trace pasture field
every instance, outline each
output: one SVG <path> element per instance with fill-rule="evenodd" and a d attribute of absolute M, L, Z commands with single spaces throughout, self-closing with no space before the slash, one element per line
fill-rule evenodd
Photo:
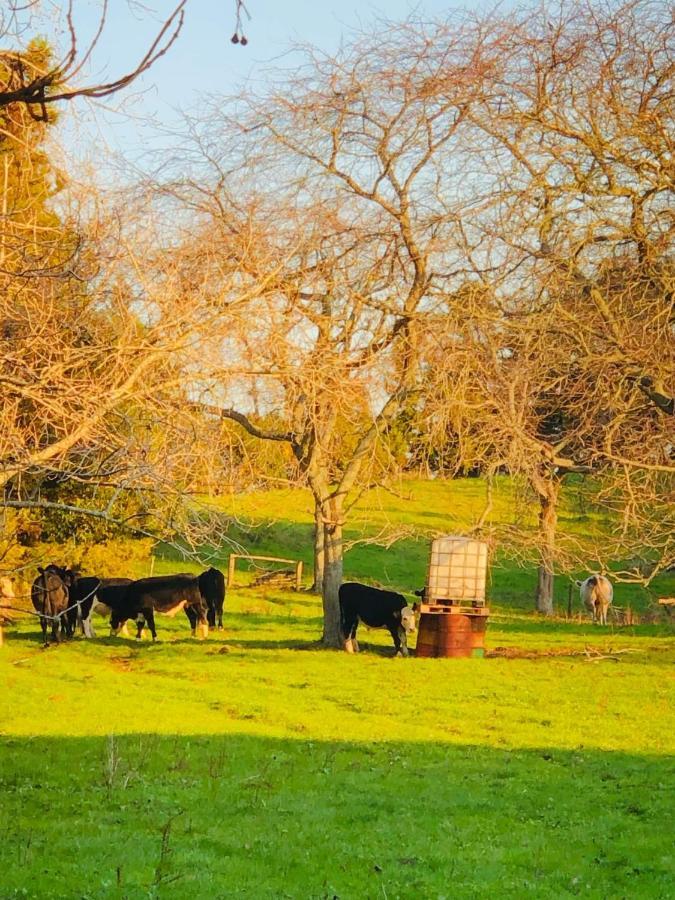
<path fill-rule="evenodd" d="M 345 541 L 348 548 L 345 560 L 345 578 L 361 580 L 410 593 L 424 584 L 430 539 L 440 533 L 463 533 L 477 522 L 485 506 L 486 484 L 479 478 L 438 481 L 403 480 L 394 490 L 377 489 L 367 492 L 354 507 L 345 528 Z M 313 508 L 309 491 L 283 489 L 210 499 L 210 503 L 234 518 L 230 535 L 251 554 L 301 558 L 311 571 Z M 559 514 L 559 540 L 587 548 L 588 568 L 573 574 L 580 579 L 596 569 L 593 552 L 613 525 L 593 504 L 593 487 L 585 479 L 569 479 L 562 492 Z M 499 611 L 531 613 L 536 585 L 536 562 L 522 559 L 519 566 L 505 550 L 496 552 L 489 574 L 491 607 Z M 486 522 L 503 530 L 517 524 L 520 529 L 536 528 L 536 506 L 522 498 L 523 490 L 510 478 L 495 478 L 492 510 Z M 614 584 L 614 605 L 628 607 L 641 614 L 654 608 L 655 597 L 675 595 L 675 572 L 655 578 L 648 592 L 636 584 Z M 561 613 L 566 612 L 571 588 L 575 611 L 579 613 L 578 592 L 569 577 L 558 576 L 555 580 L 555 604 Z M 172 571 L 180 563 L 175 553 L 167 553 L 163 565 L 161 560 L 155 571 Z"/>
<path fill-rule="evenodd" d="M 362 630 L 360 656 L 317 650 L 321 602 L 310 594 L 240 586 L 227 592 L 225 630 L 199 642 L 190 638 L 187 620 L 158 617 L 158 644 L 100 637 L 42 649 L 35 621 L 10 630 L 0 654 L 0 897 L 109 898 L 392 898 L 519 897 L 666 898 L 674 896 L 673 818 L 675 727 L 673 708 L 674 631 L 667 624 L 601 629 L 584 622 L 539 619 L 528 613 L 534 576 L 503 564 L 492 572 L 493 611 L 486 641 L 492 657 L 466 660 L 392 659 L 389 635 Z M 362 545 L 346 558 L 346 577 L 369 578 L 411 589 L 422 576 L 427 545 L 411 536 L 391 550 Z M 294 557 L 295 528 L 305 527 L 303 516 L 275 516 L 250 552 L 282 551 Z M 155 571 L 187 568 L 165 557 Z M 633 590 L 625 596 L 636 608 L 647 601 Z M 396 557 L 385 579 L 382 562 Z M 593 659 L 584 647 L 610 658 Z"/>

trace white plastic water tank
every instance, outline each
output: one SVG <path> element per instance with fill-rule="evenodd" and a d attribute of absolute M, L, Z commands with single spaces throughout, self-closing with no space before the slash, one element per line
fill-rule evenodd
<path fill-rule="evenodd" d="M 427 582 L 427 603 L 467 601 L 485 603 L 485 598 L 487 571 L 488 547 L 486 543 L 461 536 L 448 535 L 437 538 L 432 541 Z"/>

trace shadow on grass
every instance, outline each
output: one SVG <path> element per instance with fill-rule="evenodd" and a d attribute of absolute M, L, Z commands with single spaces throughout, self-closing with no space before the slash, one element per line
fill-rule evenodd
<path fill-rule="evenodd" d="M 544 747 L 524 750 L 501 750 L 479 746 L 394 742 L 368 743 L 281 739 L 251 735 L 161 735 L 141 733 L 101 737 L 12 737 L 0 738 L 0 783 L 2 790 L 0 860 L 4 897 L 57 896 L 138 898 L 147 896 L 206 897 L 238 895 L 256 897 L 476 897 L 650 896 L 666 898 L 672 886 L 672 847 L 669 827 L 673 782 L 672 759 L 657 756 Z"/>
<path fill-rule="evenodd" d="M 261 594 L 261 587 L 254 588 L 252 585 L 243 585 L 236 587 L 245 604 L 249 590 L 250 590 L 250 595 L 255 598 L 254 602 L 261 603 L 266 603 L 284 608 L 294 606 L 315 609 L 320 605 L 320 598 L 312 594 L 313 599 L 307 599 L 308 593 L 294 593 L 287 597 L 276 596 L 266 593 Z"/>
<path fill-rule="evenodd" d="M 233 635 L 229 638 L 225 639 L 224 643 L 229 647 L 240 649 L 253 649 L 288 650 L 317 651 L 324 651 L 325 649 L 319 640 L 277 640 L 255 639 L 243 639 Z"/>

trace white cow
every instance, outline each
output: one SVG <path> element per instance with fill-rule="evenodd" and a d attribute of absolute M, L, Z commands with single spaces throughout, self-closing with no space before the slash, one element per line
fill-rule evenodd
<path fill-rule="evenodd" d="M 607 612 L 612 603 L 613 597 L 613 589 L 609 580 L 603 575 L 596 574 L 590 576 L 581 582 L 576 582 L 580 589 L 580 595 L 582 603 L 591 613 L 593 622 L 599 621 L 602 625 L 607 625 Z"/>

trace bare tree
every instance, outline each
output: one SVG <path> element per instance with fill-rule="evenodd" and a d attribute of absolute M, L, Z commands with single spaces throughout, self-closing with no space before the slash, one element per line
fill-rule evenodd
<path fill-rule="evenodd" d="M 467 115 L 479 130 L 475 160 L 492 195 L 476 225 L 492 235 L 503 262 L 502 277 L 485 288 L 493 310 L 487 323 L 475 309 L 474 359 L 486 365 L 481 401 L 489 405 L 501 396 L 493 415 L 486 418 L 485 449 L 501 444 L 495 459 L 526 476 L 540 499 L 541 561 L 537 608 L 550 613 L 557 501 L 562 476 L 569 472 L 590 470 L 604 479 L 601 497 L 622 523 L 616 538 L 597 556 L 600 567 L 631 547 L 660 561 L 653 571 L 672 560 L 672 527 L 667 516 L 661 529 L 649 512 L 661 518 L 672 488 L 673 337 L 672 92 L 674 27 L 669 3 L 629 2 L 605 5 L 581 2 L 564 6 L 552 4 L 512 20 L 512 29 L 502 29 L 502 58 L 482 104 L 474 104 Z M 469 424 L 474 434 L 481 417 Z"/>
<path fill-rule="evenodd" d="M 0 66 L 3 71 L 0 88 L 0 109 L 11 104 L 25 104 L 34 116 L 46 121 L 48 106 L 80 97 L 99 98 L 107 97 L 130 85 L 168 51 L 178 37 L 183 27 L 187 0 L 179 2 L 162 24 L 147 50 L 132 70 L 107 81 L 84 84 L 76 84 L 91 59 L 104 32 L 108 15 L 108 0 L 102 2 L 99 24 L 93 37 L 84 48 L 80 48 L 74 18 L 73 0 L 69 0 L 64 14 L 68 35 L 68 44 L 59 60 L 53 63 L 50 54 L 27 53 L 21 49 L 0 51 Z M 23 21 L 25 12 L 39 3 L 30 1 L 26 3 L 11 3 L 0 23 L 0 39 L 16 38 L 16 30 L 12 26 Z"/>
<path fill-rule="evenodd" d="M 477 250 L 460 219 L 466 196 L 457 188 L 468 175 L 458 154 L 458 138 L 471 105 L 481 96 L 482 82 L 495 57 L 489 34 L 443 24 L 430 35 L 409 23 L 364 36 L 332 58 L 306 50 L 304 67 L 260 99 L 247 95 L 231 102 L 193 134 L 193 147 L 211 171 L 199 182 L 176 188 L 190 208 L 206 219 L 196 244 L 214 272 L 235 263 L 250 293 L 250 301 L 222 304 L 229 342 L 236 342 L 235 358 L 242 371 L 237 403 L 220 404 L 221 412 L 258 438 L 288 443 L 316 501 L 317 521 L 323 524 L 323 546 L 317 541 L 316 554 L 324 553 L 324 643 L 336 647 L 340 642 L 337 590 L 342 579 L 343 527 L 354 493 L 381 477 L 376 449 L 385 430 L 418 390 L 419 320 L 431 312 L 454 278 L 458 283 L 473 267 L 466 250 Z M 271 431 L 258 423 L 254 403 L 261 394 L 264 411 L 274 410 L 286 427 Z M 231 365 L 222 372 L 232 391 Z"/>
<path fill-rule="evenodd" d="M 175 295 L 171 269 L 165 266 L 161 282 L 153 282 L 139 260 L 147 252 L 139 226 L 132 228 L 136 211 L 129 198 L 109 209 L 103 197 L 73 183 L 50 166 L 43 143 L 48 124 L 31 116 L 26 107 L 15 102 L 5 108 L 0 155 L 2 214 L 0 237 L 0 477 L 4 507 L 35 510 L 59 508 L 116 521 L 132 514 L 134 528 L 171 536 L 190 522 L 193 533 L 206 531 L 207 518 L 191 516 L 184 500 L 195 488 L 195 460 L 201 458 L 202 472 L 210 454 L 200 443 L 206 429 L 188 403 L 184 368 L 197 346 L 204 321 L 188 298 Z M 55 486 L 78 483 L 91 502 L 73 505 L 54 497 Z"/>

